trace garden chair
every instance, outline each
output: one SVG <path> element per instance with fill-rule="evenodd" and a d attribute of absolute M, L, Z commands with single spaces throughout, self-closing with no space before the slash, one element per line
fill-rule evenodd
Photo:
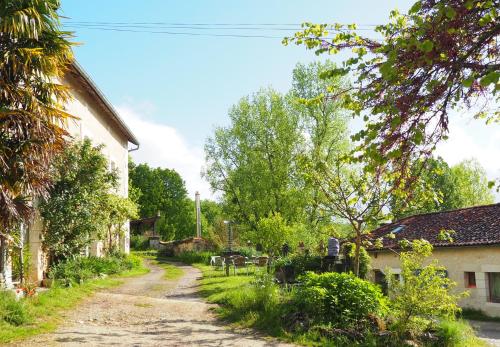
<path fill-rule="evenodd" d="M 232 262 L 234 267 L 234 273 L 236 276 L 237 270 L 237 268 L 246 268 L 247 272 L 247 276 L 248 274 L 248 268 L 247 266 L 245 257 L 241 256 L 236 256 L 232 258 Z"/>
<path fill-rule="evenodd" d="M 212 256 L 210 261 L 210 265 L 214 268 L 214 270 L 222 269 L 223 271 L 224 267 L 224 259 L 220 256 Z"/>
<path fill-rule="evenodd" d="M 261 256 L 254 259 L 254 266 L 258 268 L 266 268 L 268 264 L 269 259 L 270 258 Z"/>

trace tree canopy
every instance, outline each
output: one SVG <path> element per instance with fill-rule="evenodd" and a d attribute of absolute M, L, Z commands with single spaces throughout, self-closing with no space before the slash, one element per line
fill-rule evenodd
<path fill-rule="evenodd" d="M 306 64 L 298 64 L 294 70 L 292 87 L 288 94 L 283 95 L 271 89 L 261 90 L 253 95 L 242 99 L 229 112 L 231 123 L 229 127 L 217 128 L 213 137 L 209 138 L 205 147 L 207 162 L 206 176 L 214 191 L 223 192 L 224 206 L 231 217 L 253 229 L 257 230 L 259 220 L 277 215 L 289 224 L 307 222 L 313 226 L 323 220 L 328 220 L 318 208 L 321 197 L 318 186 L 311 181 L 307 174 L 307 167 L 321 161 L 332 162 L 341 153 L 345 153 L 348 147 L 347 126 L 347 115 L 336 102 L 325 98 L 329 87 L 347 83 L 342 79 L 337 77 L 326 80 L 320 78 L 321 73 L 334 65 L 330 62 Z"/>
<path fill-rule="evenodd" d="M 353 54 L 342 65 L 327 72 L 323 76 L 350 75 L 354 77 L 353 85 L 331 94 L 358 115 L 364 116 L 365 128 L 352 137 L 360 145 L 355 156 L 360 160 L 370 161 L 368 169 L 379 172 L 387 170 L 397 174 L 392 178 L 408 189 L 412 182 L 406 179 L 410 171 L 409 167 L 416 157 L 428 157 L 438 141 L 447 138 L 450 111 L 463 107 L 470 109 L 479 117 L 494 121 L 499 121 L 498 100 L 500 58 L 498 9 L 500 5 L 498 0 L 421 0 L 416 2 L 406 15 L 393 10 L 390 24 L 376 26 L 375 30 L 381 37 L 380 41 L 358 34 L 355 25 L 304 23 L 304 30 L 285 40 L 285 44 L 291 42 L 304 45 L 318 54 L 348 51 Z"/>
<path fill-rule="evenodd" d="M 232 212 L 239 220 L 254 227 L 260 218 L 264 218 L 271 213 L 281 213 L 286 220 L 293 220 L 302 214 L 301 207 L 301 198 L 297 183 L 298 172 L 293 163 L 299 149 L 298 145 L 301 140 L 297 117 L 291 113 L 284 97 L 272 89 L 260 91 L 251 97 L 243 98 L 230 111 L 231 127 L 216 129 L 214 137 L 209 139 L 206 144 L 207 170 L 205 175 L 214 190 L 222 191 L 227 206 L 232 207 Z"/>
<path fill-rule="evenodd" d="M 139 205 L 139 214 L 141 218 L 146 218 L 156 216 L 160 212 L 160 218 L 157 228 L 159 232 L 164 239 L 179 239 L 194 235 L 195 231 L 195 215 L 194 202 L 188 198 L 185 183 L 177 172 L 173 169 L 159 168 L 152 168 L 145 164 L 134 165 L 131 161 L 129 164 L 129 176 L 130 180 L 129 191 L 133 191 Z"/>
<path fill-rule="evenodd" d="M 466 160 L 450 167 L 441 157 L 436 158 L 430 158 L 424 162 L 420 162 L 414 163 L 412 169 L 419 173 L 419 177 L 412 191 L 408 200 L 401 200 L 395 197 L 391 201 L 391 212 L 396 219 L 415 214 L 455 209 L 493 203 L 494 199 L 492 192 L 488 185 L 488 181 L 484 170 L 478 162 L 474 159 Z M 424 169 L 417 166 L 424 165 Z"/>

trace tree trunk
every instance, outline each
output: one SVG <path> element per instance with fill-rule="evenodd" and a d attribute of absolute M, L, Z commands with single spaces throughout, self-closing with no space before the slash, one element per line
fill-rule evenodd
<path fill-rule="evenodd" d="M 20 272 L 20 282 L 23 283 L 25 282 L 25 275 L 24 271 L 25 265 L 24 255 L 25 241 L 25 227 L 23 223 L 21 223 L 20 228 L 20 252 L 19 256 L 20 266 L 19 270 Z"/>
<path fill-rule="evenodd" d="M 356 233 L 355 258 L 354 268 L 356 277 L 359 277 L 360 263 L 360 257 L 361 237 L 361 233 L 360 229 L 356 229 Z"/>

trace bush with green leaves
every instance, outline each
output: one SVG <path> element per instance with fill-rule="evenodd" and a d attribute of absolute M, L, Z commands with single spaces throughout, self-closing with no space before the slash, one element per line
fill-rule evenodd
<path fill-rule="evenodd" d="M 318 256 L 314 256 L 302 254 L 292 254 L 285 257 L 281 257 L 274 262 L 274 266 L 276 271 L 281 271 L 285 266 L 293 269 L 294 274 L 297 276 L 303 274 L 308 271 L 317 272 L 321 272 L 322 268 L 322 257 Z"/>
<path fill-rule="evenodd" d="M 432 253 L 432 246 L 427 240 L 414 240 L 411 244 L 411 248 L 400 254 L 401 270 L 402 281 L 398 280 L 395 276 L 391 276 L 389 271 L 388 280 L 391 311 L 389 316 L 392 321 L 391 328 L 401 339 L 410 338 L 417 338 L 425 332 L 436 328 L 436 324 L 441 320 L 453 321 L 460 310 L 457 301 L 465 295 L 464 293 L 457 294 L 452 291 L 456 284 L 446 276 L 445 268 L 438 265 L 437 260 L 431 261 L 428 265 L 424 265 Z"/>
<path fill-rule="evenodd" d="M 104 275 L 109 275 L 121 273 L 139 267 L 141 263 L 141 259 L 139 257 L 132 255 L 126 255 L 119 253 L 114 253 L 113 255 L 106 257 L 80 257 L 69 260 L 53 265 L 49 271 L 49 277 L 59 283 L 65 285 L 79 284 L 85 281 Z"/>
<path fill-rule="evenodd" d="M 27 306 L 24 300 L 17 301 L 13 292 L 8 291 L 4 291 L 0 290 L 0 324 L 2 321 L 8 324 L 18 326 L 29 322 L 31 318 L 28 311 Z"/>
<path fill-rule="evenodd" d="M 49 198 L 39 204 L 40 213 L 44 222 L 44 237 L 43 242 L 44 248 L 50 252 L 53 261 L 69 259 L 77 255 L 94 240 L 102 237 L 107 229 L 107 210 L 106 205 L 109 192 L 112 188 L 117 186 L 118 179 L 117 172 L 109 172 L 107 159 L 101 152 L 102 146 L 94 146 L 90 140 L 86 139 L 81 142 L 75 142 L 66 148 L 63 153 L 53 165 L 54 184 L 49 191 Z"/>
<path fill-rule="evenodd" d="M 288 241 L 291 233 L 291 228 L 287 224 L 286 220 L 278 213 L 276 213 L 264 218 L 263 218 L 258 221 L 256 230 L 248 230 L 246 237 L 255 245 L 259 244 L 262 245 L 264 251 L 273 254 L 279 253 L 283 244 Z"/>
<path fill-rule="evenodd" d="M 344 273 L 330 273 L 317 274 L 309 272 L 299 278 L 301 283 L 294 292 L 293 300 L 297 308 L 303 313 L 315 324 L 325 324 L 344 329 L 356 329 L 361 330 L 368 327 L 371 321 L 369 316 L 380 316 L 385 313 L 386 305 L 386 300 L 378 286 L 370 282 L 360 279 L 352 274 Z"/>
<path fill-rule="evenodd" d="M 368 253 L 364 247 L 361 247 L 359 254 L 359 277 L 365 279 L 370 269 L 370 263 L 371 259 Z M 343 251 L 346 260 L 349 265 L 349 271 L 355 272 L 354 265 L 355 267 L 355 252 L 356 246 L 354 243 L 348 242 L 343 245 Z"/>
<path fill-rule="evenodd" d="M 149 238 L 142 235 L 131 235 L 130 240 L 130 248 L 137 251 L 144 251 L 149 249 L 150 247 Z"/>

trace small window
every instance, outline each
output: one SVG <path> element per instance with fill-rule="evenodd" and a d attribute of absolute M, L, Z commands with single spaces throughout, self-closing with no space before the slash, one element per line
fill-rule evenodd
<path fill-rule="evenodd" d="M 500 273 L 496 272 L 494 273 L 488 273 L 489 293 L 490 302 L 495 302 L 500 303 Z"/>
<path fill-rule="evenodd" d="M 465 272 L 465 287 L 468 288 L 476 288 L 476 279 L 475 272 Z"/>
<path fill-rule="evenodd" d="M 405 227 L 405 225 L 400 225 L 398 226 L 391 231 L 391 233 L 395 233 L 394 234 L 401 232 Z"/>

